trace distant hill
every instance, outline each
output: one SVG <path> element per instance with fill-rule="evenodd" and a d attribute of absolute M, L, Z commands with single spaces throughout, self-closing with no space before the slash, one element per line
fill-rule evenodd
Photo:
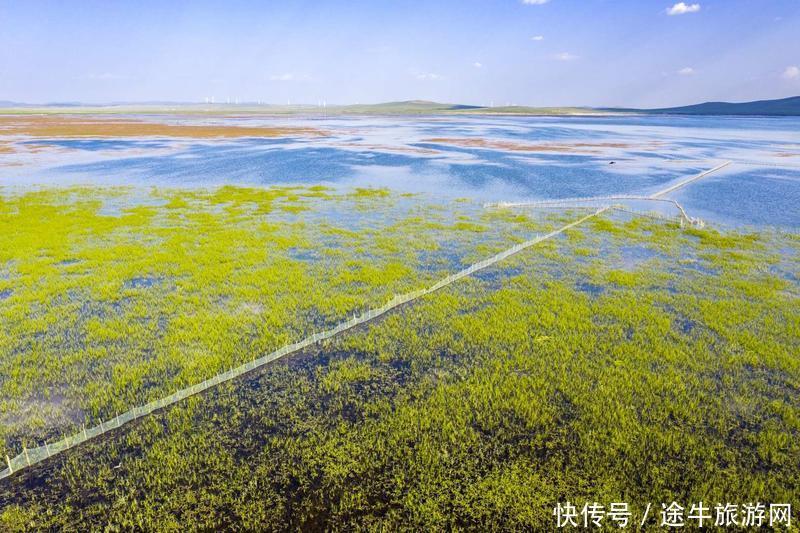
<path fill-rule="evenodd" d="M 34 105 L 8 101 L 0 101 L 0 114 L 41 113 L 148 114 L 158 114 L 179 112 L 189 114 L 212 114 L 317 115 L 486 115 L 556 116 L 608 115 L 626 113 L 649 114 L 767 116 L 800 116 L 800 96 L 775 100 L 765 100 L 741 103 L 711 102 L 679 107 L 651 109 L 613 108 L 506 106 L 492 107 L 434 102 L 425 100 L 414 100 L 367 104 L 318 106 L 306 104 L 282 105 L 247 102 L 239 104 L 212 104 L 169 102 L 114 103 L 108 104 L 82 104 L 69 102 Z"/>
<path fill-rule="evenodd" d="M 461 114 L 484 114 L 517 115 L 548 116 L 555 115 L 587 115 L 608 114 L 608 112 L 586 107 L 540 107 L 520 106 L 516 105 L 514 106 L 476 107 L 468 109 L 455 111 Z"/>
<path fill-rule="evenodd" d="M 449 112 L 465 109 L 472 109 L 477 107 L 475 106 L 441 103 L 423 100 L 410 100 L 408 101 L 402 101 L 373 104 L 362 104 L 338 106 L 331 107 L 329 111 L 346 113 L 367 114 L 427 114 Z"/>
<path fill-rule="evenodd" d="M 526 115 L 558 115 L 581 114 L 595 114 L 600 112 L 592 109 L 572 107 L 568 108 L 513 106 L 490 107 L 470 105 L 442 103 L 423 100 L 412 100 L 374 104 L 337 106 L 329 108 L 329 112 L 336 113 L 371 114 L 503 114 Z"/>
<path fill-rule="evenodd" d="M 709 102 L 686 106 L 668 108 L 648 109 L 606 109 L 606 111 L 619 112 L 632 112 L 654 114 L 706 115 L 789 116 L 800 116 L 800 96 L 771 100 L 763 100 L 739 103 L 719 102 Z"/>
<path fill-rule="evenodd" d="M 169 113 L 200 114 L 307 115 L 311 116 L 330 115 L 442 115 L 447 114 L 466 115 L 528 115 L 532 116 L 609 114 L 609 112 L 585 107 L 544 107 L 510 106 L 489 107 L 461 104 L 442 103 L 423 100 L 409 100 L 374 104 L 330 105 L 323 107 L 307 104 L 282 105 L 247 102 L 236 104 L 217 103 L 213 104 L 169 102 L 118 102 L 106 104 L 82 104 L 72 103 L 40 104 L 36 105 L 12 102 L 0 102 L 0 114 L 23 114 L 27 113 L 48 114 L 68 113 L 73 114 L 158 114 Z"/>

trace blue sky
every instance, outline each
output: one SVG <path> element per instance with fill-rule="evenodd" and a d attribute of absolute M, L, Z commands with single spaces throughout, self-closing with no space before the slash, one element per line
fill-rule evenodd
<path fill-rule="evenodd" d="M 0 0 L 0 100 L 31 102 L 75 101 L 92 102 L 168 100 L 202 101 L 207 97 L 278 103 L 362 103 L 414 99 L 478 104 L 667 106 L 709 100 L 746 100 L 800 95 L 800 0 L 693 0 L 683 3 L 654 0 L 611 0 L 283 1 L 85 1 Z"/>

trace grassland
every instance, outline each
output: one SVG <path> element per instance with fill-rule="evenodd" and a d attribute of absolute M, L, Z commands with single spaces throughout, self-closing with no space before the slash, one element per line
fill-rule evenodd
<path fill-rule="evenodd" d="M 155 530 L 236 529 L 537 530 L 553 528 L 551 511 L 555 501 L 629 501 L 636 508 L 668 500 L 797 502 L 800 496 L 800 315 L 798 311 L 800 238 L 791 234 L 684 230 L 664 222 L 618 214 L 597 219 L 365 327 L 184 402 L 0 482 L 0 525 L 7 530 L 116 528 Z M 70 290 L 86 290 L 75 301 L 109 302 L 103 321 L 112 320 L 94 364 L 123 363 L 110 377 L 122 379 L 99 395 L 81 380 L 32 371 L 3 381 L 3 397 L 26 399 L 9 393 L 16 382 L 43 392 L 60 380 L 111 409 L 131 380 L 139 391 L 149 382 L 114 344 L 154 342 L 170 365 L 151 374 L 182 383 L 274 343 L 272 338 L 248 331 L 297 331 L 309 322 L 297 317 L 330 317 L 438 275 L 528 234 L 567 220 L 541 220 L 507 211 L 480 213 L 467 204 L 417 211 L 413 201 L 371 190 L 340 197 L 330 191 L 225 189 L 191 196 L 152 192 L 164 205 L 144 205 L 106 219 L 99 214 L 98 191 L 79 191 L 68 203 L 45 192 L 4 199 L 1 220 L 36 221 L 58 230 L 79 209 L 80 240 L 63 249 L 58 238 L 16 247 L 4 259 L 17 287 L 25 279 L 47 279 L 29 298 L 9 297 L 15 317 L 29 307 L 44 316 L 64 316 L 60 310 L 36 307 Z M 3 372 L 27 367 L 25 354 L 40 354 L 34 366 L 45 368 L 52 353 L 34 342 L 53 342 L 49 349 L 65 349 L 62 320 L 43 320 L 18 347 L 16 334 L 3 338 Z M 306 207 L 305 216 L 332 204 L 345 214 L 359 204 L 374 231 L 356 226 L 310 228 L 292 217 L 292 206 Z M 47 292 L 63 259 L 76 256 L 75 246 L 98 271 L 82 266 L 83 283 Z M 144 276 L 174 288 L 151 297 L 124 281 Z M 319 269 L 287 254 L 300 246 L 304 253 L 333 253 Z M 224 309 L 269 302 L 257 319 L 210 305 L 231 299 Z M 161 309 L 181 326 L 174 336 L 161 333 L 156 318 Z M 147 329 L 119 333 L 113 324 L 151 324 Z M 69 360 L 81 361 L 90 351 L 78 344 Z M 123 261 L 90 256 L 108 250 Z M 40 427 L 29 423 L 5 439 Z M 440 251 L 469 250 L 456 259 Z M 287 284 L 299 297 L 278 294 Z M 282 305 L 300 311 L 284 318 Z M 253 214 L 266 203 L 267 215 Z"/>

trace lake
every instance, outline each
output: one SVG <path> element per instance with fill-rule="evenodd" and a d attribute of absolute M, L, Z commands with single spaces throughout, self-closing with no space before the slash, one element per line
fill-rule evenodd
<path fill-rule="evenodd" d="M 0 155 L 0 184 L 10 186 L 50 185 L 79 183 L 199 187 L 233 184 L 251 185 L 322 184 L 338 187 L 383 187 L 441 198 L 469 197 L 481 201 L 521 201 L 605 195 L 645 195 L 728 160 L 733 164 L 672 194 L 693 215 L 724 226 L 773 226 L 797 230 L 800 223 L 800 118 L 637 116 L 574 117 L 468 116 L 391 117 L 283 117 L 239 116 L 227 117 L 151 116 L 145 118 L 171 124 L 238 125 L 266 127 L 295 126 L 320 130 L 323 134 L 257 138 L 204 139 L 149 137 L 81 139 L 0 135 L 0 144 L 13 147 Z"/>

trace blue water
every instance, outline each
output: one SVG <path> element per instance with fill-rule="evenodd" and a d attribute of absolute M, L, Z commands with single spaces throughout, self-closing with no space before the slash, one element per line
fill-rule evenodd
<path fill-rule="evenodd" d="M 14 165 L 0 166 L 0 183 L 113 183 L 189 187 L 228 184 L 266 185 L 275 184 L 322 184 L 345 187 L 386 187 L 444 197 L 471 197 L 482 201 L 543 199 L 616 194 L 647 194 L 730 159 L 735 164 L 673 194 L 693 214 L 727 225 L 772 225 L 800 229 L 800 118 L 665 117 L 439 117 L 339 117 L 327 119 L 247 117 L 249 125 L 316 127 L 326 131 L 326 136 L 267 139 L 256 138 L 207 140 L 157 138 L 135 139 L 38 139 L 34 141 L 4 138 L 0 140 L 49 146 L 52 151 L 7 156 Z M 559 146 L 552 151 L 540 151 L 542 144 Z M 241 119 L 214 119 L 218 122 L 242 123 Z M 480 140 L 481 146 L 464 145 L 468 140 Z M 507 149 L 503 143 L 512 143 L 520 149 Z"/>
<path fill-rule="evenodd" d="M 796 228 L 800 227 L 800 170 L 774 169 L 746 170 L 742 172 L 735 172 L 736 166 L 733 171 L 721 173 L 698 182 L 673 196 L 703 218 L 723 222 L 729 225 L 739 225 L 744 224 Z"/>
<path fill-rule="evenodd" d="M 44 144 L 61 148 L 94 151 L 117 150 L 143 149 L 164 148 L 168 147 L 171 143 L 167 140 L 139 140 L 117 139 L 47 139 Z M 22 144 L 40 147 L 43 143 L 38 140 L 23 141 Z"/>

